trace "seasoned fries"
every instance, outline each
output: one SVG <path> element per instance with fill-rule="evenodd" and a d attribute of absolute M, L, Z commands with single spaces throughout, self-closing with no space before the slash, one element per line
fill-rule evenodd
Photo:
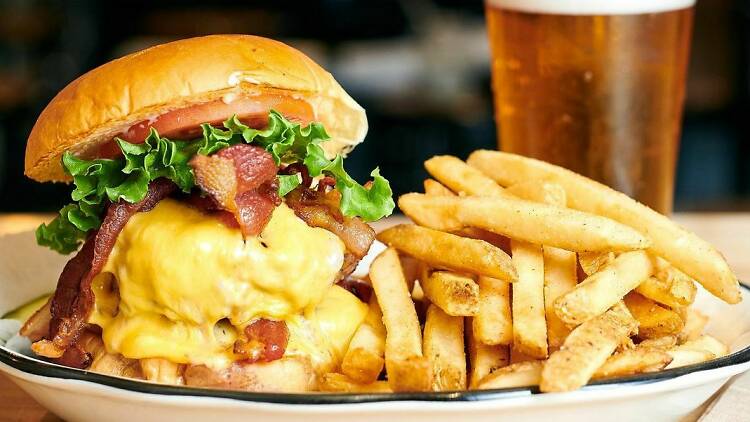
<path fill-rule="evenodd" d="M 580 324 L 603 313 L 618 302 L 629 292 L 652 274 L 653 270 L 651 260 L 644 251 L 635 251 L 622 254 L 601 270 L 588 277 L 571 291 L 556 300 L 554 305 L 558 317 L 567 324 L 575 325 Z"/>
<path fill-rule="evenodd" d="M 540 361 L 527 361 L 512 364 L 495 371 L 479 381 L 477 385 L 477 389 L 494 389 L 532 386 L 539 385 L 544 364 Z"/>
<path fill-rule="evenodd" d="M 448 391 L 465 389 L 467 385 L 466 357 L 464 351 L 464 325 L 463 318 L 448 315 L 441 309 L 433 304 L 428 308 L 424 330 L 424 354 L 433 366 L 432 370 L 434 375 L 433 382 L 433 391 Z"/>
<path fill-rule="evenodd" d="M 684 323 L 677 313 L 637 293 L 633 292 L 625 297 L 624 302 L 633 316 L 638 321 L 639 327 L 638 337 L 646 339 L 663 337 L 670 335 L 676 335 L 683 329 Z"/>
<path fill-rule="evenodd" d="M 468 163 L 451 156 L 434 157 L 424 164 L 432 178 L 424 181 L 425 194 L 412 193 L 401 196 L 398 206 L 416 223 L 392 226 L 376 236 L 389 247 L 372 262 L 370 277 L 374 290 L 367 318 L 352 337 L 338 373 L 326 373 L 320 381 L 320 390 L 333 392 L 444 391 L 538 386 L 543 393 L 577 390 L 592 380 L 629 376 L 699 363 L 729 354 L 728 346 L 703 332 L 709 318 L 692 308 L 698 281 L 712 293 L 731 304 L 739 300 L 735 279 L 718 253 L 707 243 L 625 196 L 588 179 L 551 165 L 505 153 L 482 151 L 472 154 Z"/>
<path fill-rule="evenodd" d="M 476 338 L 472 330 L 472 318 L 465 318 L 465 334 L 467 347 L 469 372 L 468 376 L 469 386 L 471 389 L 477 388 L 479 381 L 491 373 L 500 368 L 507 366 L 510 362 L 509 347 L 504 345 L 486 345 Z"/>
<path fill-rule="evenodd" d="M 472 334 L 477 340 L 486 345 L 511 344 L 513 340 L 513 327 L 511 311 L 511 304 L 510 283 L 489 277 L 479 276 L 477 282 L 479 289 L 479 312 L 473 319 Z"/>
<path fill-rule="evenodd" d="M 489 196 L 512 197 L 501 187 L 481 172 L 455 157 L 451 156 L 436 156 L 424 162 L 425 167 L 430 174 L 452 191 L 460 194 L 482 196 Z"/>
<path fill-rule="evenodd" d="M 575 390 L 586 384 L 615 350 L 622 340 L 637 331 L 637 323 L 621 301 L 604 313 L 585 322 L 573 330 L 559 350 L 551 354 L 543 369 L 540 386 L 540 390 L 544 392 L 558 392 Z"/>
<path fill-rule="evenodd" d="M 342 374 L 334 373 L 326 373 L 321 378 L 318 387 L 320 391 L 335 393 L 389 393 L 393 392 L 387 381 L 375 381 L 367 383 L 358 383 Z"/>
<path fill-rule="evenodd" d="M 594 379 L 624 376 L 648 372 L 654 372 L 663 369 L 672 361 L 672 357 L 667 351 L 656 348 L 644 347 L 638 347 L 617 353 L 608 358 L 604 364 L 593 374 Z"/>
<path fill-rule="evenodd" d="M 451 234 L 414 225 L 398 225 L 382 232 L 377 235 L 378 240 L 428 264 L 433 267 L 450 269 L 461 272 L 475 273 L 514 282 L 517 276 L 509 256 L 502 250 L 486 242 L 474 239 L 470 239 Z"/>
<path fill-rule="evenodd" d="M 398 203 L 402 211 L 419 225 L 443 231 L 455 231 L 466 226 L 481 228 L 516 239 L 536 244 L 551 246 L 573 251 L 624 251 L 648 248 L 650 242 L 639 233 L 631 228 L 607 218 L 574 210 L 512 198 L 484 197 L 430 196 L 414 193 L 400 196 Z"/>
<path fill-rule="evenodd" d="M 445 271 L 434 271 L 421 281 L 421 286 L 425 295 L 428 300 L 439 307 L 450 316 L 470 316 L 478 314 L 480 302 L 479 287 L 472 277 Z"/>
<path fill-rule="evenodd" d="M 385 340 L 386 334 L 382 319 L 382 312 L 374 295 L 370 298 L 368 313 L 364 321 L 357 330 L 351 340 L 347 351 L 342 361 L 341 368 L 342 373 L 356 382 L 364 384 L 375 382 L 383 369 L 384 365 Z"/>
<path fill-rule="evenodd" d="M 597 213 L 629 226 L 648 236 L 651 242 L 651 251 L 656 255 L 666 259 L 676 267 L 699 282 L 710 292 L 729 303 L 738 303 L 741 299 L 739 283 L 723 257 L 712 245 L 676 224 L 667 217 L 654 211 L 623 194 L 585 177 L 551 164 L 517 155 L 494 151 L 483 150 L 472 153 L 467 162 L 498 182 L 502 186 L 508 186 L 531 179 L 552 181 L 559 184 L 565 189 L 569 200 L 568 206 L 583 211 Z"/>
<path fill-rule="evenodd" d="M 516 240 L 511 242 L 512 258 L 518 274 L 518 280 L 513 284 L 512 293 L 513 343 L 513 348 L 531 357 L 538 359 L 545 359 L 548 353 L 547 344 L 547 330 L 545 314 L 544 293 L 544 268 L 542 250 L 539 246 Z"/>
<path fill-rule="evenodd" d="M 424 179 L 424 190 L 427 195 L 446 196 L 451 196 L 456 195 L 452 191 L 440 183 L 432 179 Z"/>
<path fill-rule="evenodd" d="M 382 252 L 373 262 L 370 269 L 370 276 L 375 294 L 382 309 L 384 324 L 386 328 L 385 353 L 386 368 L 388 375 L 389 386 L 395 391 L 422 391 L 429 390 L 432 385 L 432 367 L 430 362 L 422 356 L 422 335 L 416 312 L 402 272 L 398 255 L 394 249 L 390 248 Z"/>

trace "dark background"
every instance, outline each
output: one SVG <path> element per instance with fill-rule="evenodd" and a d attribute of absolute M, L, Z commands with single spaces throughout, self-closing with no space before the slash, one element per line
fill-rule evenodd
<path fill-rule="evenodd" d="M 0 211 L 53 211 L 68 201 L 69 187 L 34 183 L 23 177 L 23 157 L 26 138 L 39 112 L 56 93 L 77 76 L 102 63 L 147 46 L 180 38 L 216 33 L 250 33 L 280 39 L 304 51 L 329 71 L 367 111 L 371 129 L 366 142 L 357 148 L 347 161 L 349 171 L 362 181 L 376 164 L 390 180 L 397 194 L 418 189 L 425 174 L 420 162 L 432 155 L 446 152 L 463 158 L 475 148 L 495 148 L 495 129 L 492 117 L 488 54 L 482 0 L 398 1 L 336 0 L 296 2 L 277 0 L 273 2 L 239 1 L 46 1 L 0 0 Z M 748 59 L 750 48 L 750 3 L 746 0 L 698 0 L 675 204 L 677 210 L 750 210 L 750 167 L 746 163 L 750 149 L 750 86 Z"/>

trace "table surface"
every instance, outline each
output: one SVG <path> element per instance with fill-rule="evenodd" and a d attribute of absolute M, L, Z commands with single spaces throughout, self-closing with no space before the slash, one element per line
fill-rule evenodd
<path fill-rule="evenodd" d="M 737 275 L 741 280 L 750 281 L 750 260 L 745 256 L 750 249 L 750 213 L 686 213 L 673 216 L 679 223 L 692 230 L 718 247 L 724 254 Z M 30 397 L 14 385 L 4 376 L 0 374 L 0 420 L 7 421 L 58 421 L 60 420 L 39 405 Z M 13 233 L 33 229 L 42 221 L 49 219 L 50 215 L 28 214 L 6 214 L 0 216 L 0 235 Z M 745 386 L 740 388 L 750 388 L 750 376 L 734 382 Z M 694 415 L 695 419 L 701 415 Z"/>

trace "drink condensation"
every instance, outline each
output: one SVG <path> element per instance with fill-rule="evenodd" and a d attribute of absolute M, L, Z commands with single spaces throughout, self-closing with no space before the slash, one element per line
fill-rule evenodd
<path fill-rule="evenodd" d="M 486 0 L 486 11 L 492 58 L 493 90 L 500 149 L 550 161 L 596 179 L 628 194 L 661 212 L 671 213 L 675 166 L 681 122 L 694 0 Z"/>

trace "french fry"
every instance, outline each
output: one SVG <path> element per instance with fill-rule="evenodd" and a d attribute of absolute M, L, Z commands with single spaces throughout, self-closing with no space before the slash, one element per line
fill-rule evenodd
<path fill-rule="evenodd" d="M 479 289 L 479 312 L 473 319 L 472 329 L 474 337 L 479 341 L 488 345 L 511 344 L 513 340 L 513 329 L 511 309 L 510 283 L 497 279 L 480 276 L 477 282 Z"/>
<path fill-rule="evenodd" d="M 428 307 L 424 331 L 424 341 L 423 346 L 424 354 L 433 366 L 432 370 L 434 375 L 432 387 L 434 391 L 446 391 L 466 389 L 467 381 L 466 357 L 464 351 L 464 322 L 462 317 L 450 316 L 441 309 L 433 304 Z"/>
<path fill-rule="evenodd" d="M 676 335 L 683 329 L 684 323 L 678 314 L 670 309 L 666 308 L 651 300 L 635 292 L 632 292 L 625 296 L 624 301 L 630 312 L 639 324 L 639 329 L 638 336 L 645 339 L 662 337 L 670 335 Z"/>
<path fill-rule="evenodd" d="M 672 362 L 664 368 L 666 369 L 672 369 L 704 362 L 713 359 L 713 354 L 704 350 L 680 349 L 679 347 L 668 351 L 668 352 L 672 358 Z"/>
<path fill-rule="evenodd" d="M 427 391 L 431 389 L 433 376 L 431 363 L 423 357 L 422 348 L 422 338 L 420 326 L 414 306 L 400 264 L 399 258 L 395 249 L 388 248 L 375 258 L 370 269 L 370 276 L 374 291 L 383 313 L 383 321 L 386 328 L 385 353 L 385 361 L 389 386 L 395 391 Z"/>
<path fill-rule="evenodd" d="M 413 225 L 397 225 L 382 232 L 377 235 L 378 240 L 428 264 L 433 267 L 465 272 L 493 277 L 508 281 L 515 281 L 517 276 L 510 258 L 504 251 L 484 241 L 466 238 L 452 234 Z"/>
<path fill-rule="evenodd" d="M 351 340 L 347 351 L 343 358 L 341 365 L 341 371 L 354 381 L 363 384 L 371 383 L 377 380 L 384 367 L 384 357 L 386 332 L 382 320 L 382 312 L 375 296 L 370 297 L 368 313 L 363 323 L 359 326 Z"/>
<path fill-rule="evenodd" d="M 543 368 L 543 362 L 539 361 L 529 361 L 516 363 L 510 365 L 499 369 L 488 375 L 478 382 L 477 389 L 498 389 L 531 386 L 539 385 Z"/>
<path fill-rule="evenodd" d="M 514 364 L 524 362 L 535 361 L 539 360 L 533 357 L 526 354 L 520 351 L 516 348 L 511 346 L 510 349 L 510 364 Z"/>
<path fill-rule="evenodd" d="M 588 276 L 590 276 L 597 272 L 611 263 L 616 258 L 616 254 L 613 252 L 579 252 L 578 257 L 579 263 L 584 272 Z"/>
<path fill-rule="evenodd" d="M 667 336 L 649 339 L 646 339 L 640 342 L 638 346 L 643 347 L 662 350 L 667 350 L 672 348 L 676 346 L 678 340 L 677 336 L 669 335 Z"/>
<path fill-rule="evenodd" d="M 686 342 L 669 350 L 670 355 L 673 357 L 673 361 L 666 367 L 669 369 L 695 364 L 724 356 L 729 353 L 728 347 L 717 339 L 707 335 L 702 335 L 697 338 Z"/>
<path fill-rule="evenodd" d="M 558 184 L 545 181 L 533 180 L 529 180 L 512 185 L 505 191 L 519 198 L 530 201 L 548 204 L 560 207 L 565 207 L 567 202 L 565 190 Z"/>
<path fill-rule="evenodd" d="M 637 287 L 635 291 L 648 298 L 672 308 L 678 308 L 687 306 L 693 303 L 697 290 L 694 280 L 672 266 L 664 260 L 658 257 L 654 259 L 654 276 L 646 280 Z"/>
<path fill-rule="evenodd" d="M 571 291 L 556 300 L 554 304 L 557 315 L 563 322 L 573 325 L 580 324 L 603 313 L 619 301 L 629 292 L 653 273 L 652 261 L 644 251 L 635 251 L 621 254 L 610 265 L 588 277 Z"/>
<path fill-rule="evenodd" d="M 679 335 L 680 342 L 684 342 L 697 339 L 702 333 L 704 328 L 708 321 L 708 317 L 696 310 L 687 307 L 684 326 L 682 331 Z"/>
<path fill-rule="evenodd" d="M 576 253 L 557 248 L 544 246 L 543 250 L 544 262 L 544 296 L 548 343 L 550 349 L 554 350 L 558 349 L 569 334 L 571 329 L 557 316 L 554 306 L 555 300 L 575 288 L 577 283 L 576 266 Z"/>
<path fill-rule="evenodd" d="M 513 197 L 505 192 L 503 188 L 475 168 L 471 167 L 461 160 L 452 156 L 436 156 L 424 162 L 424 165 L 428 172 L 440 182 L 452 191 L 462 195 Z"/>
<path fill-rule="evenodd" d="M 359 383 L 355 381 L 343 374 L 335 373 L 326 373 L 320 378 L 318 387 L 320 391 L 326 392 L 347 393 L 389 393 L 393 392 L 387 381 L 375 381 L 368 383 Z"/>
<path fill-rule="evenodd" d="M 543 246 L 544 266 L 544 300 L 547 329 L 547 340 L 549 348 L 557 350 L 570 332 L 570 328 L 559 319 L 554 310 L 554 301 L 561 296 L 574 288 L 577 283 L 577 253 L 549 246 Z M 510 186 L 507 191 L 521 198 L 564 208 L 566 204 L 566 195 L 564 189 L 557 184 L 541 181 L 528 181 Z"/>
<path fill-rule="evenodd" d="M 666 367 L 672 360 L 672 356 L 664 350 L 646 347 L 636 347 L 636 348 L 618 353 L 616 353 L 609 357 L 603 365 L 597 369 L 592 378 L 594 379 L 616 377 L 658 371 Z"/>
<path fill-rule="evenodd" d="M 702 335 L 695 339 L 687 341 L 680 345 L 679 348 L 685 350 L 704 350 L 710 352 L 713 356 L 714 359 L 729 354 L 729 348 L 723 343 L 717 339 L 709 335 Z"/>
<path fill-rule="evenodd" d="M 499 368 L 506 367 L 509 363 L 509 347 L 504 345 L 487 345 L 478 340 L 474 335 L 472 328 L 473 324 L 473 318 L 469 317 L 465 319 L 465 335 L 467 347 L 469 370 L 468 379 L 470 388 L 475 389 L 479 381 L 486 376 Z"/>
<path fill-rule="evenodd" d="M 512 285 L 512 313 L 513 335 L 513 348 L 536 359 L 544 359 L 548 356 L 547 341 L 547 329 L 545 315 L 544 290 L 544 268 L 542 247 L 521 241 L 511 240 L 512 258 L 518 274 L 518 280 Z"/>
<path fill-rule="evenodd" d="M 439 307 L 449 315 L 454 316 L 471 316 L 478 314 L 480 303 L 480 292 L 479 287 L 475 281 L 469 276 L 446 271 L 434 271 L 420 283 L 426 297 L 431 302 Z"/>
<path fill-rule="evenodd" d="M 566 191 L 570 207 L 583 211 L 600 214 L 627 225 L 648 236 L 651 242 L 651 250 L 655 255 L 667 258 L 671 264 L 702 284 L 709 292 L 729 303 L 738 303 L 741 299 L 739 284 L 723 256 L 711 245 L 693 233 L 681 227 L 667 217 L 654 211 L 623 194 L 585 177 L 551 164 L 517 155 L 502 152 L 482 150 L 472 153 L 467 162 L 503 186 L 508 186 L 527 180 L 545 180 L 559 183 Z"/>
<path fill-rule="evenodd" d="M 452 191 L 440 183 L 434 180 L 429 178 L 424 180 L 424 186 L 425 194 L 429 195 L 444 196 L 451 196 L 456 195 Z"/>
<path fill-rule="evenodd" d="M 400 196 L 398 203 L 402 211 L 419 225 L 443 231 L 456 231 L 466 226 L 480 228 L 530 243 L 547 245 L 573 251 L 623 251 L 643 249 L 649 246 L 649 241 L 639 233 L 631 228 L 610 219 L 587 213 L 518 199 L 491 197 L 465 197 L 431 196 L 415 193 Z"/>
<path fill-rule="evenodd" d="M 508 237 L 485 230 L 471 227 L 467 227 L 454 232 L 452 233 L 460 236 L 485 241 L 501 249 L 508 254 L 510 254 L 510 240 Z"/>
<path fill-rule="evenodd" d="M 540 388 L 541 392 L 558 392 L 575 390 L 586 384 L 594 374 L 607 360 L 624 338 L 637 331 L 637 323 L 622 302 L 619 302 L 609 310 L 575 328 L 566 339 L 562 347 L 557 351 L 552 353 L 544 366 L 541 379 Z"/>

